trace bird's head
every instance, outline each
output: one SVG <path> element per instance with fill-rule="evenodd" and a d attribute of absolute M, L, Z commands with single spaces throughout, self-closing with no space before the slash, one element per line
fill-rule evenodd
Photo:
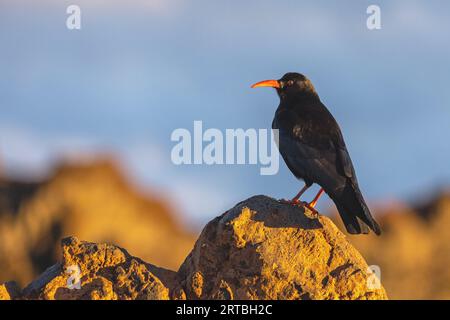
<path fill-rule="evenodd" d="M 252 88 L 261 87 L 272 87 L 276 89 L 278 94 L 281 98 L 287 97 L 293 95 L 310 95 L 317 96 L 315 89 L 311 81 L 305 76 L 301 74 L 297 73 L 286 73 L 281 79 L 277 80 L 267 80 L 261 81 L 256 83 L 251 86 Z"/>

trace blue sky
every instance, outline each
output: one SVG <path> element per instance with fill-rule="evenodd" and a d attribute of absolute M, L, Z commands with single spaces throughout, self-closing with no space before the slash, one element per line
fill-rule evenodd
<path fill-rule="evenodd" d="M 280 198 L 292 197 L 301 185 L 283 164 L 276 176 L 260 176 L 258 166 L 174 166 L 170 160 L 170 133 L 177 128 L 192 128 L 194 120 L 202 120 L 206 128 L 269 128 L 278 102 L 276 94 L 271 90 L 251 90 L 250 84 L 263 79 L 280 77 L 289 70 L 304 73 L 312 80 L 321 98 L 340 123 L 364 193 L 371 202 L 389 199 L 412 200 L 420 194 L 450 183 L 450 141 L 450 38 L 449 1 L 243 1 L 232 5 L 227 1 L 138 0 L 130 1 L 41 1 L 3 0 L 0 4 L 0 159 L 9 172 L 17 175 L 42 174 L 61 156 L 108 152 L 116 155 L 133 178 L 142 186 L 170 198 L 189 223 L 202 223 L 247 197 L 256 194 L 266 194 Z M 82 11 L 82 30 L 70 32 L 65 25 L 68 4 L 78 4 Z M 366 7 L 373 3 L 381 7 L 382 30 L 370 31 L 366 28 Z M 329 200 L 321 200 L 322 209 L 330 205 Z M 305 198 L 313 196 L 314 189 Z"/>

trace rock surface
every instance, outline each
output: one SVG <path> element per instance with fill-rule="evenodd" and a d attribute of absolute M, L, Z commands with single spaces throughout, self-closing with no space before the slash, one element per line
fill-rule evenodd
<path fill-rule="evenodd" d="M 257 196 L 239 204 L 231 210 L 210 222 L 204 229 L 193 250 L 180 268 L 179 274 L 188 299 L 386 299 L 384 289 L 371 290 L 369 287 L 373 280 L 373 274 L 368 271 L 368 266 L 362 257 L 346 238 L 327 217 L 313 218 L 309 210 L 305 213 L 304 209 L 281 203 L 264 196 Z"/>
<path fill-rule="evenodd" d="M 20 297 L 21 293 L 19 292 L 21 291 L 16 282 L 7 282 L 3 284 L 0 284 L 0 300 L 12 300 Z"/>
<path fill-rule="evenodd" d="M 21 294 L 10 298 L 37 299 L 387 299 L 385 291 L 371 272 L 363 258 L 331 221 L 325 216 L 313 217 L 311 212 L 300 207 L 294 207 L 264 196 L 255 196 L 237 205 L 232 209 L 208 223 L 202 232 L 195 245 L 177 273 L 154 266 L 132 256 L 125 250 L 112 245 L 85 242 L 73 237 L 62 240 L 63 260 L 49 268 L 36 280 L 23 290 Z M 79 279 L 80 289 L 75 289 Z M 0 298 L 3 292 L 0 285 Z"/>
<path fill-rule="evenodd" d="M 30 299 L 63 300 L 67 299 L 110 300 L 150 299 L 165 300 L 169 299 L 169 285 L 175 277 L 175 272 L 159 268 L 130 255 L 126 250 L 112 245 L 104 244 L 98 244 L 81 241 L 74 237 L 70 237 L 62 240 L 63 259 L 61 263 L 56 264 L 45 271 L 42 275 L 23 290 L 23 297 Z"/>
<path fill-rule="evenodd" d="M 0 282 L 13 279 L 23 286 L 30 282 L 61 257 L 59 244 L 62 239 L 70 235 L 75 235 L 80 239 L 101 243 L 105 242 L 113 243 L 125 248 L 134 255 L 163 267 L 177 269 L 192 248 L 196 238 L 194 234 L 183 229 L 169 203 L 149 190 L 144 190 L 134 185 L 115 161 L 106 158 L 84 163 L 65 163 L 60 165 L 47 180 L 35 182 L 24 182 L 7 179 L 0 179 Z"/>

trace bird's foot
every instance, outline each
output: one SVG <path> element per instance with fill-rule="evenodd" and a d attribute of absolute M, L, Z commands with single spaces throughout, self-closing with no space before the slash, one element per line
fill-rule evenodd
<path fill-rule="evenodd" d="M 284 199 L 280 199 L 279 202 L 284 204 L 288 204 L 298 206 L 303 206 L 304 202 L 301 201 L 297 199 L 290 199 L 292 200 Z"/>
<path fill-rule="evenodd" d="M 302 207 L 308 209 L 310 212 L 311 210 L 312 215 L 314 218 L 318 218 L 319 216 L 319 212 L 314 208 L 315 204 L 311 202 L 312 203 L 305 202 L 298 199 L 290 199 L 292 200 L 284 199 L 280 199 L 279 202 L 285 204 L 294 205 L 292 206 Z"/>
<path fill-rule="evenodd" d="M 319 217 L 319 213 L 314 207 L 315 204 L 311 203 L 309 203 L 303 202 L 303 206 L 309 210 L 311 211 L 312 215 L 314 218 L 318 218 Z"/>
<path fill-rule="evenodd" d="M 302 205 L 302 202 L 298 199 L 293 199 L 289 200 L 289 202 L 291 205 L 300 206 Z"/>
<path fill-rule="evenodd" d="M 294 206 L 303 207 L 307 207 L 311 210 L 314 210 L 314 208 L 309 208 L 310 204 L 306 202 L 302 201 L 301 201 L 298 199 L 290 199 L 292 200 L 284 199 L 280 199 L 279 201 L 280 203 L 289 204 Z"/>

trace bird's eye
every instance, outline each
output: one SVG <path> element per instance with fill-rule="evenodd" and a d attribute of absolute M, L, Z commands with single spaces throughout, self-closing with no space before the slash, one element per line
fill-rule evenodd
<path fill-rule="evenodd" d="M 294 82 L 293 80 L 289 80 L 287 83 L 288 86 L 292 86 Z"/>

